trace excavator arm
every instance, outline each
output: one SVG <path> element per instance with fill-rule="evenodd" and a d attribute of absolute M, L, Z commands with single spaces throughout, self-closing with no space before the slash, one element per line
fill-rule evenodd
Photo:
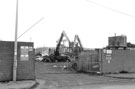
<path fill-rule="evenodd" d="M 66 38 L 70 45 L 70 41 L 66 33 L 65 32 L 64 30 L 61 34 L 60 39 L 59 39 L 56 47 L 55 54 L 57 56 L 59 56 L 59 50 L 61 43 L 63 39 L 63 37 L 67 37 Z"/>
<path fill-rule="evenodd" d="M 75 35 L 74 42 L 75 43 L 76 43 L 76 39 L 77 40 L 80 46 L 80 51 L 83 51 L 83 47 L 80 39 L 78 35 Z"/>

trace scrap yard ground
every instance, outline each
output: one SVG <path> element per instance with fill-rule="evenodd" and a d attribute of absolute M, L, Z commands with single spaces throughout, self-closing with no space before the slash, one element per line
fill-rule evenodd
<path fill-rule="evenodd" d="M 135 85 L 135 80 L 133 79 L 127 79 L 113 78 L 99 75 L 95 75 L 87 73 L 88 74 L 81 73 L 77 73 L 71 69 L 69 68 L 67 68 L 63 69 L 63 65 L 67 65 L 69 63 L 50 63 L 36 62 L 35 65 L 35 70 L 37 82 L 38 80 L 40 84 L 34 89 L 134 89 Z"/>

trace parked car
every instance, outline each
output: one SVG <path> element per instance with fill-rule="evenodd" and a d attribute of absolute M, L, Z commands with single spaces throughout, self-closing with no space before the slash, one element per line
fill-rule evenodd
<path fill-rule="evenodd" d="M 36 56 L 35 60 L 38 61 L 42 61 L 43 59 L 43 57 L 41 56 Z"/>

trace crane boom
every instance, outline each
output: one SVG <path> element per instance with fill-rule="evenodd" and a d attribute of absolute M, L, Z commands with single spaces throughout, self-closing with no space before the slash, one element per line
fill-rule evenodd
<path fill-rule="evenodd" d="M 68 41 L 70 45 L 70 41 L 66 33 L 65 32 L 64 30 L 61 34 L 60 38 L 56 47 L 55 55 L 58 56 L 59 56 L 59 50 L 61 43 L 63 39 L 63 37 L 67 37 L 66 38 Z"/>
<path fill-rule="evenodd" d="M 80 46 L 80 51 L 83 51 L 83 47 L 80 39 L 78 35 L 75 35 L 74 42 L 75 44 L 76 40 L 77 40 Z"/>

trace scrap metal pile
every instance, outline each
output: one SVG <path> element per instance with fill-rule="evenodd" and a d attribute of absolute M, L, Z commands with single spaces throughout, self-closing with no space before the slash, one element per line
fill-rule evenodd
<path fill-rule="evenodd" d="M 58 41 L 57 40 L 57 45 L 55 51 L 54 49 L 52 53 L 52 49 L 50 49 L 48 50 L 49 54 L 50 55 L 47 55 L 43 56 L 43 60 L 41 61 L 46 62 L 70 62 L 72 58 L 73 58 L 77 55 L 82 51 L 83 51 L 83 49 L 82 44 L 78 35 L 75 35 L 74 40 L 73 42 L 70 41 L 66 33 L 65 32 L 64 30 L 61 34 L 61 35 Z M 66 40 L 68 43 L 68 44 L 66 47 L 65 42 Z M 65 40 L 64 38 L 65 36 Z"/>

